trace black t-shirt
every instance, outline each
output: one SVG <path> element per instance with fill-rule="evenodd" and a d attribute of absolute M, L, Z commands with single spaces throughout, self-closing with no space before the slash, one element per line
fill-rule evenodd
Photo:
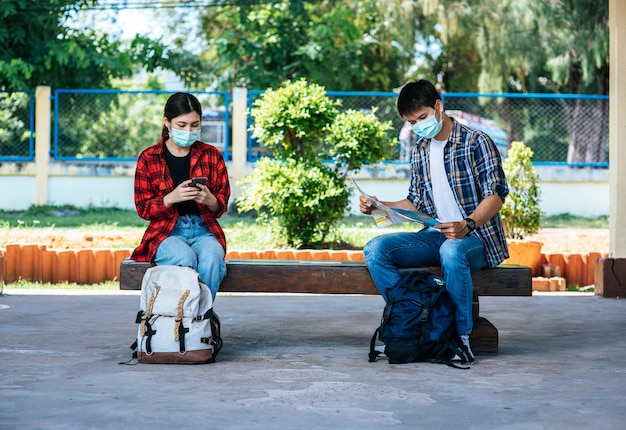
<path fill-rule="evenodd" d="M 184 181 L 189 179 L 191 152 L 189 152 L 185 157 L 177 157 L 171 154 L 164 142 L 164 149 L 165 159 L 173 179 L 174 185 L 176 187 Z M 194 201 L 176 203 L 175 206 L 180 215 L 186 215 L 199 214 L 198 207 Z"/>

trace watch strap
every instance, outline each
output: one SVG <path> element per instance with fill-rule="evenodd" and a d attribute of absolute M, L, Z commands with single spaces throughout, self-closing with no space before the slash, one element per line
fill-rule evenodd
<path fill-rule="evenodd" d="M 476 224 L 474 220 L 468 217 L 464 219 L 467 225 L 468 229 L 470 233 L 476 229 Z"/>

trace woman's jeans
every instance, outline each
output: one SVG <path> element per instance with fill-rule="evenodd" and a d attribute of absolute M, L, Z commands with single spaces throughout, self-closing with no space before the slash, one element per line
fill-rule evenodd
<path fill-rule="evenodd" d="M 487 266 L 483 242 L 475 235 L 471 235 L 459 240 L 449 240 L 438 230 L 431 227 L 418 232 L 394 233 L 378 236 L 368 242 L 364 248 L 365 261 L 375 285 L 385 300 L 387 300 L 386 290 L 394 287 L 400 278 L 398 268 L 413 268 L 433 266 L 441 266 L 446 284 L 446 288 L 456 306 L 456 317 L 457 331 L 459 335 L 469 335 L 472 330 L 472 312 L 473 290 L 471 272 Z"/>
<path fill-rule="evenodd" d="M 224 249 L 215 237 L 208 229 L 199 215 L 180 215 L 174 229 L 168 237 L 160 244 L 155 257 L 155 264 L 160 265 L 176 265 L 186 267 L 191 267 L 199 273 L 201 279 L 209 287 L 214 299 L 226 273 L 225 254 Z"/>

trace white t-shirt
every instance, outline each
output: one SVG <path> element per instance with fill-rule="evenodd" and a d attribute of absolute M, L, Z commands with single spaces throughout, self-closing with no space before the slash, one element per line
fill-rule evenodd
<path fill-rule="evenodd" d="M 442 141 L 431 139 L 430 144 L 430 168 L 432 179 L 433 197 L 438 219 L 443 222 L 461 221 L 463 217 L 460 211 L 447 177 L 444 162 L 444 150 L 447 140 Z"/>

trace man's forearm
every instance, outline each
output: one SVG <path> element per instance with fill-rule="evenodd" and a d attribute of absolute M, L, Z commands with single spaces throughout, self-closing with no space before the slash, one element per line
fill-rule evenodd
<path fill-rule="evenodd" d="M 477 226 L 479 226 L 485 223 L 500 211 L 503 203 L 500 197 L 496 195 L 491 195 L 482 200 L 473 213 L 468 216 L 475 221 Z"/>

